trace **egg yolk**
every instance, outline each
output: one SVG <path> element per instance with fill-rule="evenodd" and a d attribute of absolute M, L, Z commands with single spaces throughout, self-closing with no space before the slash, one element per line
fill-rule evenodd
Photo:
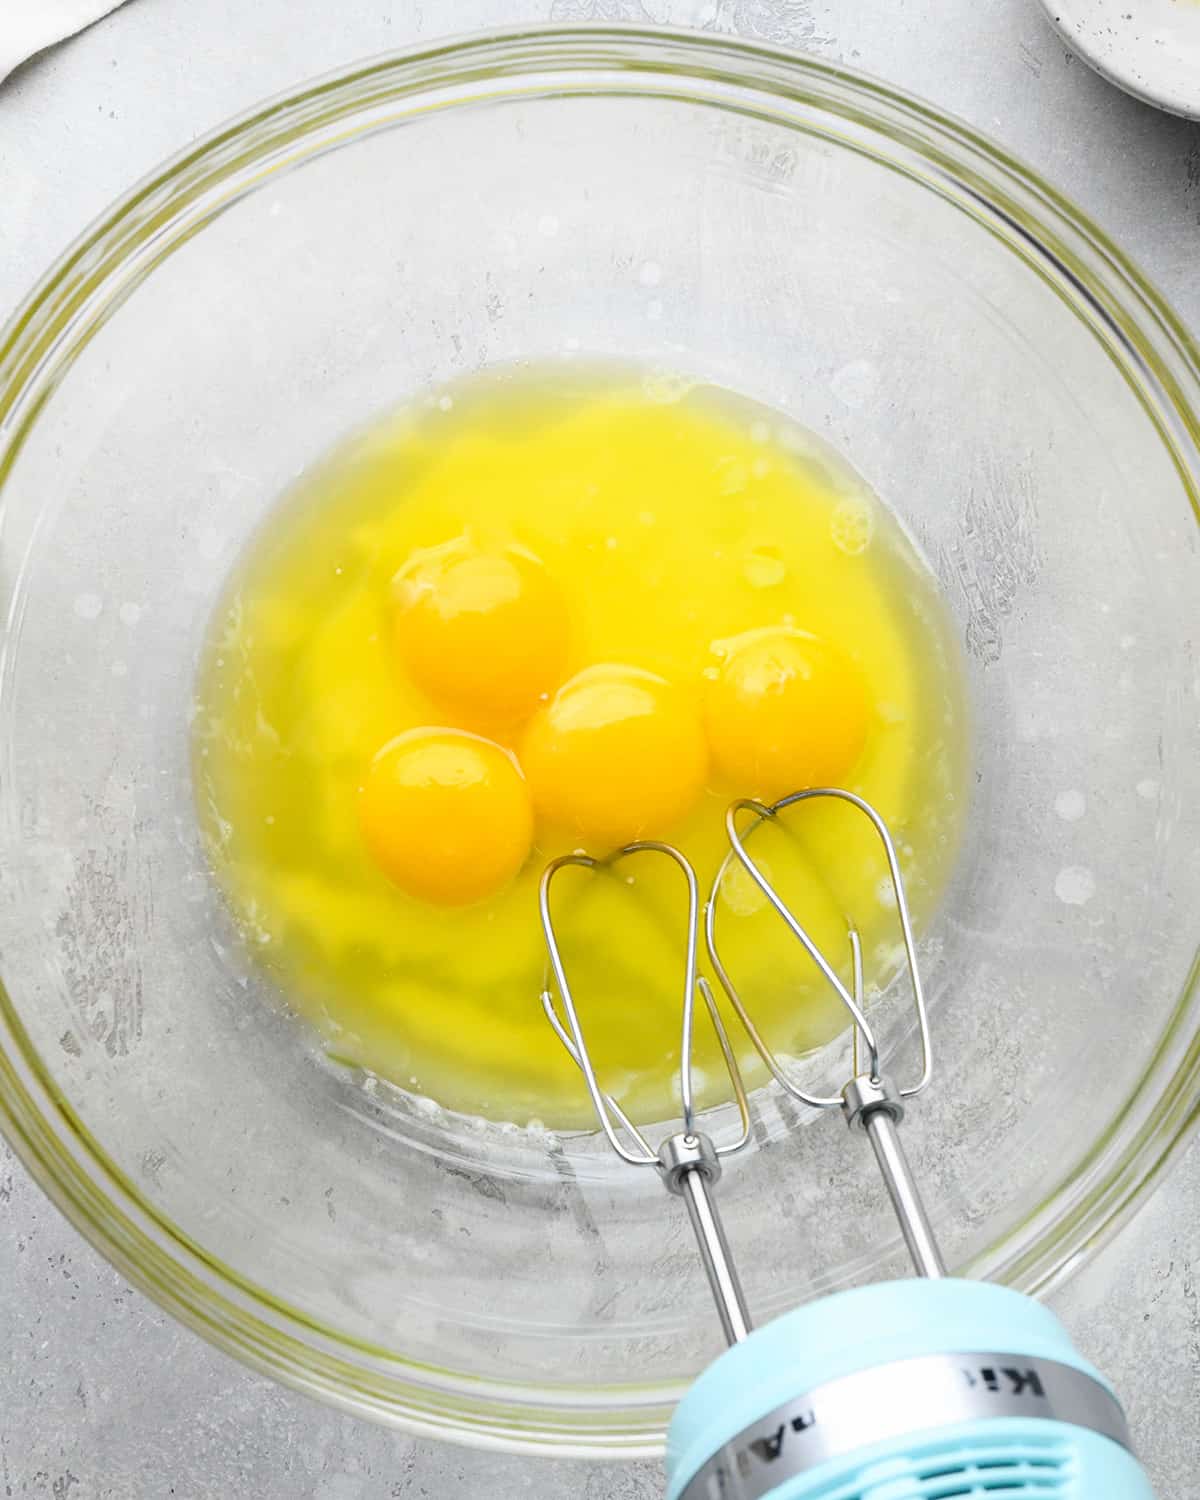
<path fill-rule="evenodd" d="M 699 796 L 707 775 L 707 753 L 698 712 L 686 695 L 657 675 L 626 666 L 601 664 L 584 670 L 568 681 L 529 724 L 520 755 L 537 810 L 545 819 L 605 848 L 664 831 L 685 814 Z"/>
<path fill-rule="evenodd" d="M 567 610 L 561 593 L 537 558 L 516 546 L 494 551 L 477 548 L 463 537 L 445 545 L 416 553 L 393 581 L 395 643 L 404 667 L 428 697 L 479 723 L 504 723 L 522 720 L 562 680 L 567 646 Z"/>
<path fill-rule="evenodd" d="M 705 693 L 704 723 L 714 762 L 741 794 L 773 800 L 804 787 L 838 784 L 856 764 L 863 749 L 871 719 L 867 693 L 858 669 L 845 653 L 828 642 L 798 630 L 782 627 L 753 631 L 718 646 L 724 662 Z"/>
<path fill-rule="evenodd" d="M 424 728 L 407 731 L 388 743 L 373 757 L 359 792 L 359 820 L 366 846 L 379 869 L 407 894 L 442 906 L 468 905 L 498 891 L 516 875 L 528 856 L 534 831 L 529 789 L 514 759 L 497 744 L 457 729 Z"/>

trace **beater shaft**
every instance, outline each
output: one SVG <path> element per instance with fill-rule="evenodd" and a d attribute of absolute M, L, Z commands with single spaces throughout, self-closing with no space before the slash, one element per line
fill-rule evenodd
<path fill-rule="evenodd" d="M 699 1249 L 700 1255 L 727 1342 L 731 1345 L 745 1339 L 752 1327 L 739 1277 L 734 1266 L 712 1189 L 721 1174 L 720 1160 L 710 1138 L 702 1132 L 691 1128 L 664 1140 L 658 1151 L 660 1173 L 669 1192 L 683 1199 Z"/>
<path fill-rule="evenodd" d="M 948 1273 L 902 1145 L 895 1120 L 882 1109 L 868 1115 L 863 1127 L 871 1145 L 906 1245 L 918 1275 L 929 1278 L 940 1278 Z"/>
<path fill-rule="evenodd" d="M 740 1281 L 732 1262 L 723 1226 L 707 1181 L 699 1171 L 692 1170 L 683 1175 L 681 1192 L 697 1242 L 704 1270 L 710 1286 L 724 1335 L 730 1345 L 745 1340 L 752 1328 Z"/>

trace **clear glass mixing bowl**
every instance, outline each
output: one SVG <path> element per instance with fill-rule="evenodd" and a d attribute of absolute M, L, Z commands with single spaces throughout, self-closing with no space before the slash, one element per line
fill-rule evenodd
<path fill-rule="evenodd" d="M 905 1127 L 915 1164 L 955 1266 L 1033 1289 L 1049 1287 L 1111 1230 L 1163 1168 L 1196 1113 L 1200 1050 L 1194 953 L 1200 894 L 1197 487 L 1198 352 L 1154 293 L 1092 225 L 994 146 L 896 91 L 825 64 L 715 39 L 581 29 L 472 41 L 371 63 L 270 104 L 204 140 L 126 198 L 59 262 L 7 329 L 0 353 L 2 574 L 10 605 L 0 680 L 0 946 L 4 984 L 0 1071 L 5 1131 L 39 1181 L 97 1246 L 168 1309 L 244 1360 L 344 1406 L 433 1433 L 512 1448 L 631 1454 L 655 1449 L 670 1405 L 719 1342 L 685 1220 L 651 1175 L 625 1172 L 597 1142 L 451 1118 L 324 1061 L 231 941 L 197 843 L 187 754 L 193 670 L 208 612 L 237 551 L 292 476 L 375 410 L 480 365 L 580 351 L 682 369 L 779 406 L 842 450 L 901 516 L 939 575 L 968 658 L 975 719 L 968 849 L 924 952 L 937 1046 L 937 1081 Z M 756 1149 L 732 1165 L 720 1189 L 729 1232 L 760 1319 L 821 1291 L 902 1267 L 899 1242 L 865 1152 L 834 1117 L 806 1118 L 766 1094 Z M 845 1062 L 836 1050 L 817 1069 L 836 1082 Z"/>

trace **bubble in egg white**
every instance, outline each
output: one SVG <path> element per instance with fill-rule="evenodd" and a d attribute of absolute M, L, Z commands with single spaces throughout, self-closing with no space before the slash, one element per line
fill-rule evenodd
<path fill-rule="evenodd" d="M 847 497 L 838 502 L 833 511 L 830 522 L 830 533 L 835 545 L 845 554 L 855 556 L 864 553 L 872 541 L 874 530 L 874 518 L 869 507 L 862 499 Z"/>
<path fill-rule="evenodd" d="M 708 1088 L 710 1081 L 710 1076 L 707 1070 L 693 1064 L 689 1074 L 694 1095 L 701 1094 Z M 678 1101 L 682 1101 L 682 1093 L 679 1076 L 675 1076 L 672 1082 L 672 1095 Z"/>
<path fill-rule="evenodd" d="M 719 463 L 719 490 L 722 495 L 730 496 L 738 493 L 746 488 L 749 478 L 749 472 L 746 466 L 731 455 Z"/>
<path fill-rule="evenodd" d="M 884 943 L 877 944 L 874 953 L 875 965 L 879 971 L 886 973 L 898 968 L 900 964 L 906 957 L 906 951 L 900 943 Z M 877 986 L 868 986 L 868 993 L 877 992 Z"/>
<path fill-rule="evenodd" d="M 783 558 L 773 549 L 765 547 L 754 549 L 745 556 L 742 565 L 743 577 L 750 586 L 756 589 L 770 588 L 780 584 L 787 577 L 787 568 Z"/>
<path fill-rule="evenodd" d="M 695 383 L 676 373 L 668 371 L 652 371 L 643 376 L 641 383 L 643 393 L 649 400 L 661 404 L 670 404 L 680 400 L 692 389 Z"/>
<path fill-rule="evenodd" d="M 732 864 L 722 878 L 720 892 L 722 900 L 730 912 L 738 916 L 749 916 L 764 908 L 767 903 L 767 898 L 747 870 L 741 864 Z M 774 875 L 767 860 L 759 858 L 757 863 L 765 879 L 771 884 L 774 880 Z"/>

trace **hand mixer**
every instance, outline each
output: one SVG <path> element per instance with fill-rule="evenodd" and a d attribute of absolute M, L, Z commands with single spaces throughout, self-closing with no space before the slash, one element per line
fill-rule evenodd
<path fill-rule="evenodd" d="M 712 989 L 699 973 L 699 881 L 686 856 L 669 844 L 640 840 L 601 860 L 573 853 L 548 864 L 540 886 L 540 912 L 553 980 L 542 996 L 547 1018 L 579 1068 L 607 1142 L 630 1167 L 652 1167 L 687 1208 L 728 1348 L 691 1386 L 673 1416 L 667 1440 L 668 1500 L 1033 1500 L 1154 1500 L 1133 1453 L 1123 1412 L 1106 1380 L 1077 1354 L 1055 1316 L 1032 1299 L 1007 1288 L 949 1277 L 898 1133 L 907 1102 L 928 1086 L 932 1071 L 928 1018 L 898 856 L 888 829 L 874 807 L 847 790 L 813 787 L 769 805 L 743 798 L 725 814 L 730 847 L 704 904 L 703 929 L 710 967 L 774 1081 L 792 1097 L 812 1109 L 840 1108 L 850 1128 L 868 1136 L 918 1277 L 865 1286 L 823 1297 L 754 1331 L 714 1197 L 723 1159 L 749 1144 L 750 1118 L 745 1086 Z M 687 912 L 680 1061 L 681 1127 L 654 1146 L 598 1081 L 564 965 L 551 908 L 551 888 L 562 869 L 575 865 L 601 875 L 621 859 L 669 858 L 686 878 Z M 754 832 L 796 805 L 815 798 L 839 798 L 872 822 L 888 866 L 920 1035 L 921 1070 L 914 1082 L 901 1088 L 884 1072 L 877 1037 L 865 1013 L 861 941 L 850 923 L 851 984 L 848 988 L 747 847 Z M 838 1096 L 811 1095 L 793 1081 L 765 1042 L 720 956 L 716 928 L 716 893 L 733 860 L 741 866 L 838 995 L 853 1023 L 853 1076 Z M 742 1120 L 738 1139 L 718 1147 L 696 1123 L 691 1073 L 693 1021 L 698 993 L 716 1033 Z"/>

